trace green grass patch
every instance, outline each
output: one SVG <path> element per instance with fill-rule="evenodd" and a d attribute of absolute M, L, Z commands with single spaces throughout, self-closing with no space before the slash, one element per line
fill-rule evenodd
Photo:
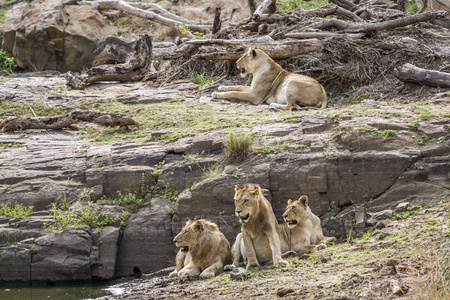
<path fill-rule="evenodd" d="M 51 107 L 46 105 L 38 104 L 31 105 L 27 105 L 16 103 L 11 103 L 7 101 L 2 101 L 4 102 L 0 102 L 0 111 L 1 111 L 15 115 L 19 115 L 29 117 L 34 117 L 33 110 L 38 117 L 53 116 L 61 115 L 69 112 L 73 109 L 70 107 Z"/>
<path fill-rule="evenodd" d="M 390 137 L 396 137 L 398 133 L 396 130 L 389 130 L 391 129 L 383 130 L 377 130 L 373 128 L 370 126 L 358 126 L 353 129 L 358 130 L 362 130 L 367 132 L 373 135 L 383 136 L 387 138 Z"/>
<path fill-rule="evenodd" d="M 225 151 L 229 159 L 244 159 L 247 155 L 251 153 L 254 141 L 254 136 L 250 133 L 238 133 L 231 131 L 228 136 L 228 139 L 225 144 Z"/>
<path fill-rule="evenodd" d="M 211 73 L 204 72 L 198 73 L 200 72 L 194 72 L 196 73 L 191 73 L 191 74 L 188 78 L 189 81 L 193 83 L 197 84 L 201 87 L 199 88 L 202 89 L 206 88 L 209 84 L 215 80 L 216 76 L 214 76 L 214 72 L 210 74 Z"/>
<path fill-rule="evenodd" d="M 302 144 L 295 144 L 287 142 L 283 142 L 285 143 L 269 145 L 261 147 L 259 147 L 254 151 L 257 153 L 262 155 L 266 155 L 277 151 L 284 150 L 296 150 L 303 149 L 307 148 L 307 146 Z"/>
<path fill-rule="evenodd" d="M 2 71 L 4 75 L 8 75 L 18 70 L 17 62 L 16 62 L 15 58 L 11 57 L 8 57 L 7 53 L 4 50 L 0 49 L 0 71 Z M 0 21 L 2 20 L 0 14 Z"/>
<path fill-rule="evenodd" d="M 8 204 L 2 204 L 0 207 L 0 215 L 5 216 L 11 217 L 19 219 L 23 219 L 30 215 L 31 214 L 33 210 L 33 206 L 31 206 L 27 207 L 21 204 L 15 203 L 12 203 Z"/>
<path fill-rule="evenodd" d="M 316 0 L 312 1 L 294 0 L 277 0 L 276 5 L 277 3 L 277 10 L 283 12 L 291 12 L 299 8 L 308 9 L 313 9 L 321 7 L 327 4 L 328 4 L 328 0 Z"/>

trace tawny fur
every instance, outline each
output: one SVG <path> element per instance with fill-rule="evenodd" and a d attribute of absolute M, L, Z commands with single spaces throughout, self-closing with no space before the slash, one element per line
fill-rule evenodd
<path fill-rule="evenodd" d="M 286 210 L 283 215 L 286 223 L 280 224 L 283 232 L 282 236 L 287 238 L 286 243 L 288 246 L 288 250 L 293 251 L 298 255 L 319 250 L 325 248 L 327 244 L 337 241 L 335 237 L 324 237 L 322 228 L 320 218 L 313 214 L 308 205 L 308 200 L 307 196 L 303 195 L 297 201 L 288 200 Z M 287 249 L 282 249 L 283 254 Z"/>
<path fill-rule="evenodd" d="M 169 274 L 169 277 L 178 276 L 183 279 L 187 279 L 193 276 L 200 275 L 201 278 L 208 278 L 216 275 L 223 270 L 223 267 L 232 261 L 230 245 L 228 241 L 215 223 L 205 220 L 198 220 L 194 221 L 188 221 L 179 234 L 173 239 L 180 248 L 176 258 L 176 268 L 173 272 Z M 182 251 L 188 246 L 188 251 Z"/>
<path fill-rule="evenodd" d="M 244 188 L 235 187 L 235 198 L 234 196 L 236 215 L 241 218 L 242 225 L 241 229 L 242 231 L 237 237 L 232 249 L 233 257 L 233 265 L 227 266 L 227 269 L 239 266 L 239 262 L 242 257 L 246 262 L 248 266 L 257 266 L 261 263 L 264 263 L 272 261 L 275 266 L 288 263 L 281 258 L 281 250 L 280 239 L 277 232 L 277 222 L 270 203 L 263 195 L 258 184 L 253 186 L 246 184 Z"/>
<path fill-rule="evenodd" d="M 292 73 L 285 70 L 260 49 L 252 47 L 236 62 L 238 70 L 241 70 L 241 76 L 244 77 L 248 74 L 253 74 L 253 78 L 251 86 L 220 86 L 217 91 L 212 94 L 212 98 L 233 99 L 248 101 L 256 105 L 264 103 L 283 109 L 291 109 L 296 108 L 300 105 L 314 108 L 318 107 L 322 108 L 326 108 L 328 103 L 326 92 L 322 85 L 313 78 L 303 75 Z"/>

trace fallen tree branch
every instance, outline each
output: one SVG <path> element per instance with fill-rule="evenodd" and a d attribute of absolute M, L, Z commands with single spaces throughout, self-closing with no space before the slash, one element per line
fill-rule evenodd
<path fill-rule="evenodd" d="M 140 125 L 131 118 L 119 113 L 104 113 L 88 111 L 74 111 L 64 115 L 52 117 L 37 117 L 33 118 L 21 117 L 10 117 L 0 122 L 0 129 L 4 132 L 20 130 L 39 129 L 51 129 L 55 130 L 65 128 L 80 122 L 86 122 L 95 123 L 104 126 L 119 126 Z"/>
<path fill-rule="evenodd" d="M 264 0 L 257 8 L 254 12 L 252 16 L 253 21 L 254 20 L 258 20 L 263 14 L 272 14 L 276 12 L 276 0 Z"/>
<path fill-rule="evenodd" d="M 300 40 L 290 39 L 286 39 L 282 41 L 274 41 L 266 38 L 264 39 L 259 39 L 248 41 L 251 39 L 245 40 L 225 41 L 221 40 L 221 44 L 235 45 L 242 50 L 231 52 L 217 52 L 193 55 L 192 58 L 198 60 L 236 60 L 244 53 L 244 49 L 255 46 L 267 53 L 272 59 L 280 59 L 289 58 L 296 55 L 299 55 L 317 51 L 323 48 L 323 41 L 316 39 Z M 203 43 L 207 44 L 215 41 L 212 40 L 208 41 L 204 40 Z M 195 41 L 188 41 L 193 43 Z M 219 42 L 217 39 L 215 42 Z"/>
<path fill-rule="evenodd" d="M 406 82 L 410 82 L 417 83 L 429 86 L 438 87 L 450 87 L 450 73 L 446 73 L 432 70 L 422 69 L 415 66 L 411 64 L 405 64 L 401 66 L 394 69 L 394 75 L 399 79 Z"/>
<path fill-rule="evenodd" d="M 412 15 L 397 19 L 378 23 L 368 23 L 362 24 L 350 22 L 345 21 L 336 19 L 325 20 L 318 23 L 312 25 L 311 27 L 321 29 L 333 27 L 336 27 L 346 32 L 356 33 L 361 32 L 367 32 L 383 30 L 387 30 L 406 26 L 420 22 L 430 21 L 431 20 L 443 18 L 450 13 L 449 12 L 443 11 L 435 11 L 431 12 L 428 12 L 421 14 Z"/>
<path fill-rule="evenodd" d="M 154 79 L 157 77 L 157 73 L 150 72 L 152 57 L 152 44 L 149 35 L 141 35 L 134 44 L 131 52 L 129 52 L 124 63 L 121 63 L 125 54 L 123 53 L 130 49 L 131 44 L 121 41 L 119 42 L 117 38 L 105 39 L 106 42 L 111 41 L 110 47 L 108 44 L 103 44 L 95 59 L 95 62 L 110 62 L 111 64 L 98 65 L 88 70 L 87 75 L 79 75 L 76 73 L 66 72 L 66 84 L 75 89 L 83 89 L 87 84 L 100 81 L 138 81 Z M 115 49 L 115 51 L 110 51 L 110 49 Z M 120 51 L 115 47 L 119 47 Z"/>
<path fill-rule="evenodd" d="M 365 23 L 364 20 L 354 13 L 344 8 L 342 8 L 336 5 L 328 4 L 324 6 L 316 9 L 308 10 L 299 9 L 294 12 L 295 17 L 321 17 L 323 18 L 328 16 L 333 15 L 339 16 L 345 19 L 361 23 Z"/>
<path fill-rule="evenodd" d="M 193 31 L 205 33 L 211 30 L 211 26 L 193 24 L 191 21 L 187 22 L 180 21 L 180 17 L 176 20 L 165 17 L 149 11 L 143 10 L 129 4 L 124 1 L 120 0 L 101 0 L 92 2 L 91 7 L 93 9 L 101 10 L 110 9 L 114 9 L 118 10 L 137 16 L 148 19 L 163 25 L 174 28 L 178 31 L 180 26 L 185 27 Z"/>

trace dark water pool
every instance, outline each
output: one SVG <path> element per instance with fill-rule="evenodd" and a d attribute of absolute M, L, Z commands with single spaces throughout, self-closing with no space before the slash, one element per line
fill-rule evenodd
<path fill-rule="evenodd" d="M 49 300 L 53 299 L 58 300 L 70 300 L 91 299 L 114 294 L 116 292 L 110 289 L 111 283 L 106 284 L 84 284 L 58 285 L 60 284 L 52 285 L 15 286 L 0 285 L 0 300 Z"/>

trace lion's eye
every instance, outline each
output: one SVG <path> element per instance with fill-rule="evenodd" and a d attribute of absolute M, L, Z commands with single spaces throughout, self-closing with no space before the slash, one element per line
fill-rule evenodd
<path fill-rule="evenodd" d="M 248 199 L 244 200 L 244 204 L 245 204 L 249 201 L 247 200 Z"/>
<path fill-rule="evenodd" d="M 291 210 L 294 210 L 295 208 L 296 207 L 292 207 Z"/>
<path fill-rule="evenodd" d="M 186 234 L 187 232 L 188 231 L 184 231 L 183 234 Z"/>

